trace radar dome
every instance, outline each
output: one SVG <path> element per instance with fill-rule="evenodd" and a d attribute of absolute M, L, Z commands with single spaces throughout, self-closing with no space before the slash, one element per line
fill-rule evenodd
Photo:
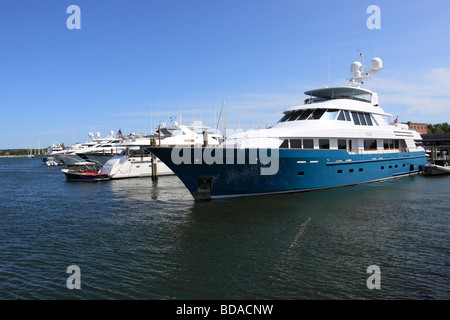
<path fill-rule="evenodd" d="M 373 58 L 370 63 L 370 68 L 371 70 L 376 72 L 381 70 L 383 66 L 382 65 L 382 60 L 379 58 Z"/>
<path fill-rule="evenodd" d="M 361 71 L 362 67 L 362 66 L 361 62 L 356 61 L 351 64 L 351 73 L 354 74 L 359 71 Z"/>

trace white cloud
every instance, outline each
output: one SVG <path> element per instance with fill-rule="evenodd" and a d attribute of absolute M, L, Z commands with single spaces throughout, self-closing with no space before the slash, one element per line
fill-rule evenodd
<path fill-rule="evenodd" d="M 399 114 L 411 118 L 402 120 L 410 120 L 416 122 L 431 122 L 435 123 L 448 121 L 450 117 L 450 68 L 436 68 L 426 71 L 419 75 L 410 75 L 406 78 L 395 78 L 380 79 L 380 83 L 377 87 L 376 91 L 380 92 L 380 103 L 386 112 Z"/>

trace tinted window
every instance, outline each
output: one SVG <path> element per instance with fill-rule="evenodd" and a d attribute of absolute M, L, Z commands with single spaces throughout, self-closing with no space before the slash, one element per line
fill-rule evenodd
<path fill-rule="evenodd" d="M 350 112 L 345 110 L 344 109 L 344 113 L 347 121 L 351 121 Z"/>
<path fill-rule="evenodd" d="M 313 111 L 312 109 L 308 109 L 304 111 L 298 120 L 305 120 Z"/>
<path fill-rule="evenodd" d="M 370 114 L 367 114 L 366 112 L 365 116 L 367 124 L 371 126 L 373 125 Z"/>
<path fill-rule="evenodd" d="M 285 139 L 282 144 L 281 144 L 279 148 L 288 148 L 288 141 L 289 140 Z"/>
<path fill-rule="evenodd" d="M 329 149 L 330 147 L 329 140 L 327 139 L 319 139 L 319 148 L 322 149 Z"/>
<path fill-rule="evenodd" d="M 361 124 L 363 125 L 367 125 L 365 117 L 363 113 L 358 113 L 360 121 Z"/>
<path fill-rule="evenodd" d="M 372 150 L 377 149 L 377 147 L 376 140 L 372 139 L 366 139 L 368 140 L 364 140 L 364 149 L 367 150 Z"/>
<path fill-rule="evenodd" d="M 323 109 L 316 109 L 312 115 L 313 116 L 309 117 L 310 121 L 311 119 L 316 120 L 320 119 L 325 112 L 327 110 Z"/>
<path fill-rule="evenodd" d="M 360 125 L 359 117 L 358 116 L 356 112 L 352 112 L 352 117 L 355 124 L 356 125 Z"/>
<path fill-rule="evenodd" d="M 301 139 L 291 139 L 290 142 L 290 148 L 302 149 L 301 148 Z"/>
<path fill-rule="evenodd" d="M 346 120 L 345 117 L 344 111 L 341 111 L 337 119 L 338 120 L 345 121 Z"/>
<path fill-rule="evenodd" d="M 313 139 L 303 139 L 303 148 L 306 149 L 312 149 L 314 148 Z"/>
<path fill-rule="evenodd" d="M 346 140 L 344 139 L 341 140 L 340 138 L 338 141 L 338 149 L 345 150 L 346 148 Z"/>
<path fill-rule="evenodd" d="M 285 114 L 279 121 L 280 122 L 285 122 L 289 116 L 287 115 L 289 114 Z"/>
<path fill-rule="evenodd" d="M 292 121 L 296 120 L 299 115 L 300 115 L 302 111 L 300 110 L 301 111 L 296 111 L 292 113 L 288 120 L 288 121 Z"/>

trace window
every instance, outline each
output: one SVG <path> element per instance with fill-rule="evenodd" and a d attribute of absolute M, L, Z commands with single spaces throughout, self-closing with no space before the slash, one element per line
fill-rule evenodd
<path fill-rule="evenodd" d="M 351 121 L 350 112 L 345 110 L 344 111 L 345 117 L 347 121 Z"/>
<path fill-rule="evenodd" d="M 302 112 L 302 110 L 298 110 L 298 111 L 293 112 L 289 118 L 288 121 L 293 121 L 297 119 L 298 117 Z"/>
<path fill-rule="evenodd" d="M 377 144 L 375 139 L 367 139 L 365 140 L 364 141 L 364 150 L 370 150 L 377 149 Z"/>
<path fill-rule="evenodd" d="M 367 123 L 365 117 L 363 113 L 358 113 L 358 114 L 360 121 L 361 125 L 367 125 Z"/>
<path fill-rule="evenodd" d="M 346 140 L 344 139 L 338 139 L 338 149 L 342 150 L 346 150 L 347 149 Z"/>
<path fill-rule="evenodd" d="M 290 142 L 290 148 L 299 149 L 301 149 L 302 145 L 301 147 L 301 139 L 291 139 Z"/>
<path fill-rule="evenodd" d="M 355 125 L 360 125 L 359 117 L 358 116 L 357 112 L 352 112 L 352 117 Z"/>
<path fill-rule="evenodd" d="M 288 139 L 285 139 L 282 143 L 279 148 L 284 149 L 282 148 L 286 148 L 290 147 L 288 145 Z"/>
<path fill-rule="evenodd" d="M 338 120 L 342 121 L 346 121 L 345 114 L 343 110 L 342 110 L 339 115 L 338 118 Z"/>
<path fill-rule="evenodd" d="M 314 147 L 313 139 L 303 139 L 303 149 L 313 149 Z"/>
<path fill-rule="evenodd" d="M 335 120 L 337 115 L 338 115 L 339 111 L 340 110 L 334 109 L 328 109 L 323 118 L 323 119 L 330 120 Z M 340 119 L 338 118 L 338 120 L 342 120 Z"/>
<path fill-rule="evenodd" d="M 298 119 L 299 120 L 306 120 L 310 114 L 315 110 L 312 109 L 308 109 L 304 111 Z"/>
<path fill-rule="evenodd" d="M 309 120 L 318 120 L 322 117 L 326 110 L 324 109 L 316 109 L 313 113 L 308 119 Z"/>
<path fill-rule="evenodd" d="M 352 114 L 353 120 L 355 124 L 356 125 L 373 126 L 373 122 L 372 121 L 371 116 L 369 113 L 355 112 L 351 112 Z"/>
<path fill-rule="evenodd" d="M 329 149 L 330 147 L 329 139 L 319 139 L 319 148 L 322 149 Z"/>
<path fill-rule="evenodd" d="M 390 139 L 384 139 L 383 142 L 384 149 L 394 149 L 405 148 L 406 144 L 405 144 L 404 140 Z"/>
<path fill-rule="evenodd" d="M 342 170 L 337 170 L 337 173 L 342 173 Z"/>
<path fill-rule="evenodd" d="M 285 114 L 279 121 L 280 122 L 285 122 L 289 116 L 287 115 L 289 114 Z"/>

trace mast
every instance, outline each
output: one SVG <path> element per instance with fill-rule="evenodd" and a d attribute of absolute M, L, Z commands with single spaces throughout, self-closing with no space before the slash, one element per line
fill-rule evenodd
<path fill-rule="evenodd" d="M 222 105 L 223 111 L 223 136 L 226 137 L 226 125 L 225 110 L 225 101 L 223 101 L 223 107 Z"/>

